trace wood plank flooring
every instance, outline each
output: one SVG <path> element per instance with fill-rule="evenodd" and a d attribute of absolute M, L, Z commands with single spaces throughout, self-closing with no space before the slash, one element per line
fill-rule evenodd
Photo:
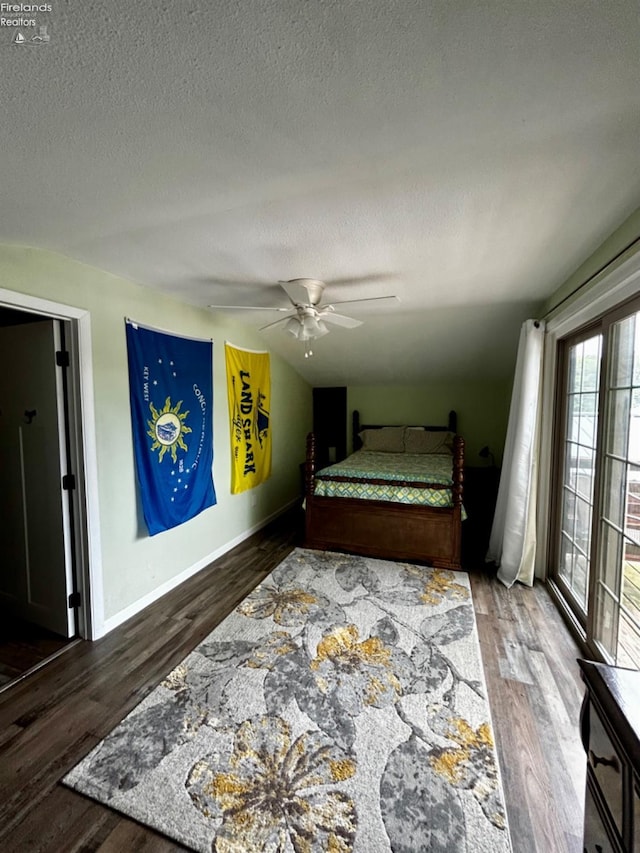
<path fill-rule="evenodd" d="M 166 853 L 184 848 L 62 786 L 59 780 L 135 706 L 299 542 L 300 519 L 290 513 L 232 551 L 98 642 L 77 644 L 47 666 L 0 695 L 0 849 L 5 853 L 48 853 L 144 851 Z M 515 853 L 580 853 L 581 843 L 585 763 L 578 731 L 578 715 L 583 691 L 574 660 L 580 655 L 543 585 L 507 590 L 481 570 L 472 572 L 472 585 L 489 696 Z"/>
<path fill-rule="evenodd" d="M 583 850 L 582 837 L 586 757 L 579 738 L 579 711 L 584 692 L 576 661 L 581 653 L 542 583 L 531 589 L 518 585 L 509 590 L 489 575 L 477 570 L 471 573 L 472 588 L 486 681 L 502 775 L 514 853 L 579 853 Z"/>
<path fill-rule="evenodd" d="M 25 673 L 38 666 L 45 660 L 64 649 L 71 641 L 35 625 L 3 612 L 0 616 L 0 689 L 20 677 Z"/>

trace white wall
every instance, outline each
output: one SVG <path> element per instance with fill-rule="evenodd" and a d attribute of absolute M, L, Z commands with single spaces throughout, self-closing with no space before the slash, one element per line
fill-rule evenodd
<path fill-rule="evenodd" d="M 85 309 L 90 313 L 92 347 L 97 477 L 104 609 L 102 620 L 109 629 L 187 574 L 194 567 L 206 564 L 207 558 L 220 553 L 300 496 L 299 463 L 304 460 L 306 433 L 312 428 L 311 388 L 291 367 L 272 354 L 271 362 L 272 382 L 273 473 L 271 479 L 254 490 L 233 497 L 230 493 L 230 452 L 224 356 L 224 339 L 244 348 L 266 349 L 262 337 L 223 316 L 178 302 L 154 291 L 47 251 L 0 245 L 0 288 Z M 124 317 L 179 334 L 214 338 L 214 479 L 218 504 L 177 528 L 149 538 L 144 527 L 137 496 L 131 431 Z"/>

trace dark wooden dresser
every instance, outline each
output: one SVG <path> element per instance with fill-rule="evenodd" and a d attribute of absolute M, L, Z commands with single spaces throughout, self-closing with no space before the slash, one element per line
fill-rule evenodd
<path fill-rule="evenodd" d="M 587 688 L 581 711 L 581 737 L 587 756 L 587 777 L 585 802 L 584 853 L 640 853 L 640 671 L 624 669 L 579 659 L 582 678 Z"/>

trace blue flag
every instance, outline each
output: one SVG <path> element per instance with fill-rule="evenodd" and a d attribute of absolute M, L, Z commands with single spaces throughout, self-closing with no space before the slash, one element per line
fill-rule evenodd
<path fill-rule="evenodd" d="M 136 467 L 145 521 L 150 535 L 172 528 L 192 518 L 205 509 L 216 504 L 212 473 L 213 452 L 212 419 L 213 393 L 212 368 L 213 343 L 209 341 L 187 339 L 149 329 L 127 321 L 126 326 L 131 414 Z"/>

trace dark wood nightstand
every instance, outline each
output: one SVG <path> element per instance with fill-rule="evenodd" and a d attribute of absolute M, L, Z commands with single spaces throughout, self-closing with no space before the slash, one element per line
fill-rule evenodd
<path fill-rule="evenodd" d="M 500 468 L 493 466 L 469 466 L 464 468 L 464 479 L 463 504 L 468 518 L 462 523 L 462 559 L 463 567 L 471 570 L 485 567 L 484 561 L 488 547 L 495 508 L 500 475 Z"/>

